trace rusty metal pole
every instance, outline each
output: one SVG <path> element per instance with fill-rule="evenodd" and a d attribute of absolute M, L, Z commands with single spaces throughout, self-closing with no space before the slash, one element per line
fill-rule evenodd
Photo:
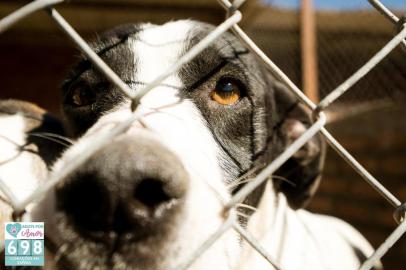
<path fill-rule="evenodd" d="M 302 71 L 302 75 L 303 89 L 305 94 L 314 102 L 318 102 L 319 98 L 318 85 L 318 76 L 317 53 L 317 45 L 316 34 L 315 15 L 312 0 L 301 0 L 301 51 Z"/>

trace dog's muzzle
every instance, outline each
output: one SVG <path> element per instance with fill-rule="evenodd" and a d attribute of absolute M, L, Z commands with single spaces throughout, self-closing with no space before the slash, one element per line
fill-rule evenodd
<path fill-rule="evenodd" d="M 163 224 L 170 224 L 183 204 L 188 184 L 188 175 L 178 158 L 170 151 L 155 140 L 143 136 L 137 137 L 131 137 L 127 135 L 119 138 L 93 155 L 85 164 L 72 174 L 56 188 L 57 208 L 60 213 L 64 213 L 67 219 L 79 232 L 96 240 L 104 241 L 107 235 L 115 234 L 116 236 L 125 235 L 133 240 L 142 239 L 162 229 Z"/>

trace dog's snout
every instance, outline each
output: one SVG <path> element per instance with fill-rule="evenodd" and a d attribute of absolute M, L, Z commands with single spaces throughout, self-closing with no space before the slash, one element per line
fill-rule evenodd
<path fill-rule="evenodd" d="M 158 143 L 149 139 L 142 138 L 135 139 L 123 138 L 101 150 L 88 160 L 82 167 L 67 178 L 57 189 L 58 207 L 76 227 L 88 231 L 114 231 L 118 233 L 127 232 L 142 232 L 150 229 L 175 214 L 181 205 L 187 189 L 188 177 L 182 165 L 175 155 Z"/>

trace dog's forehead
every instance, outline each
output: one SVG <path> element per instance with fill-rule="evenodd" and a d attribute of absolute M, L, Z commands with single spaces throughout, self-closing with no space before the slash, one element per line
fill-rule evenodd
<path fill-rule="evenodd" d="M 176 22 L 170 22 L 160 26 L 156 25 L 148 24 L 141 25 L 142 30 L 136 35 L 131 38 L 128 43 L 128 47 L 133 51 L 134 59 L 137 67 L 133 74 L 134 80 L 140 83 L 145 84 L 152 81 L 158 76 L 163 73 L 175 63 L 176 63 L 183 54 L 187 46 L 190 33 L 194 27 L 194 24 L 190 21 L 178 21 Z M 165 80 L 163 84 L 171 85 L 178 88 L 182 88 L 182 83 L 176 75 L 176 73 L 174 73 Z"/>
<path fill-rule="evenodd" d="M 149 23 L 129 24 L 119 26 L 103 33 L 93 42 L 89 44 L 98 54 L 102 54 L 111 49 L 116 49 L 119 45 L 128 41 L 131 43 L 138 42 L 143 43 L 148 46 L 158 49 L 165 49 L 165 47 L 178 46 L 185 52 L 200 41 L 211 32 L 215 29 L 215 26 L 203 22 L 191 20 L 180 20 L 168 22 L 162 25 L 158 25 Z M 221 49 L 221 53 L 243 48 L 239 42 L 229 33 L 225 33 L 216 39 L 210 47 L 213 48 Z"/>
<path fill-rule="evenodd" d="M 159 71 L 163 72 L 163 67 L 167 68 L 169 65 L 174 63 L 183 55 L 212 31 L 214 30 L 214 26 L 206 23 L 190 20 L 179 20 L 160 25 L 156 25 L 148 23 L 132 24 L 122 25 L 105 32 L 97 36 L 95 40 L 89 43 L 90 47 L 125 81 L 131 81 L 138 70 L 146 67 L 140 64 L 150 63 L 154 65 L 155 76 L 159 75 Z M 218 64 L 222 59 L 235 57 L 236 52 L 246 51 L 242 45 L 229 33 L 225 33 L 214 41 L 203 53 L 191 61 L 199 62 L 201 58 L 208 60 L 214 65 Z M 91 62 L 85 57 L 84 57 L 68 76 L 67 82 L 73 81 L 79 77 L 92 81 L 94 73 Z M 154 78 L 139 78 L 150 80 Z"/>
<path fill-rule="evenodd" d="M 147 23 L 139 25 L 140 29 L 139 35 L 135 36 L 136 40 L 152 47 L 157 47 L 174 46 L 172 45 L 181 46 L 188 40 L 189 34 L 199 23 L 194 21 L 186 20 L 182 20 L 180 21 L 169 22 L 162 25 L 158 25 Z"/>

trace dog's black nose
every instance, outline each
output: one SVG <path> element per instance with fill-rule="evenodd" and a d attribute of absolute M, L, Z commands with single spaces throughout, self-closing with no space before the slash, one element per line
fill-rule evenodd
<path fill-rule="evenodd" d="M 187 188 L 188 176 L 182 165 L 175 155 L 158 143 L 149 139 L 124 137 L 99 151 L 92 157 L 78 170 L 72 174 L 57 187 L 56 194 L 58 209 L 66 214 L 69 220 L 79 229 L 92 232 L 102 232 L 113 231 L 118 233 L 135 232 L 141 233 L 162 222 L 174 215 L 182 204 Z"/>

